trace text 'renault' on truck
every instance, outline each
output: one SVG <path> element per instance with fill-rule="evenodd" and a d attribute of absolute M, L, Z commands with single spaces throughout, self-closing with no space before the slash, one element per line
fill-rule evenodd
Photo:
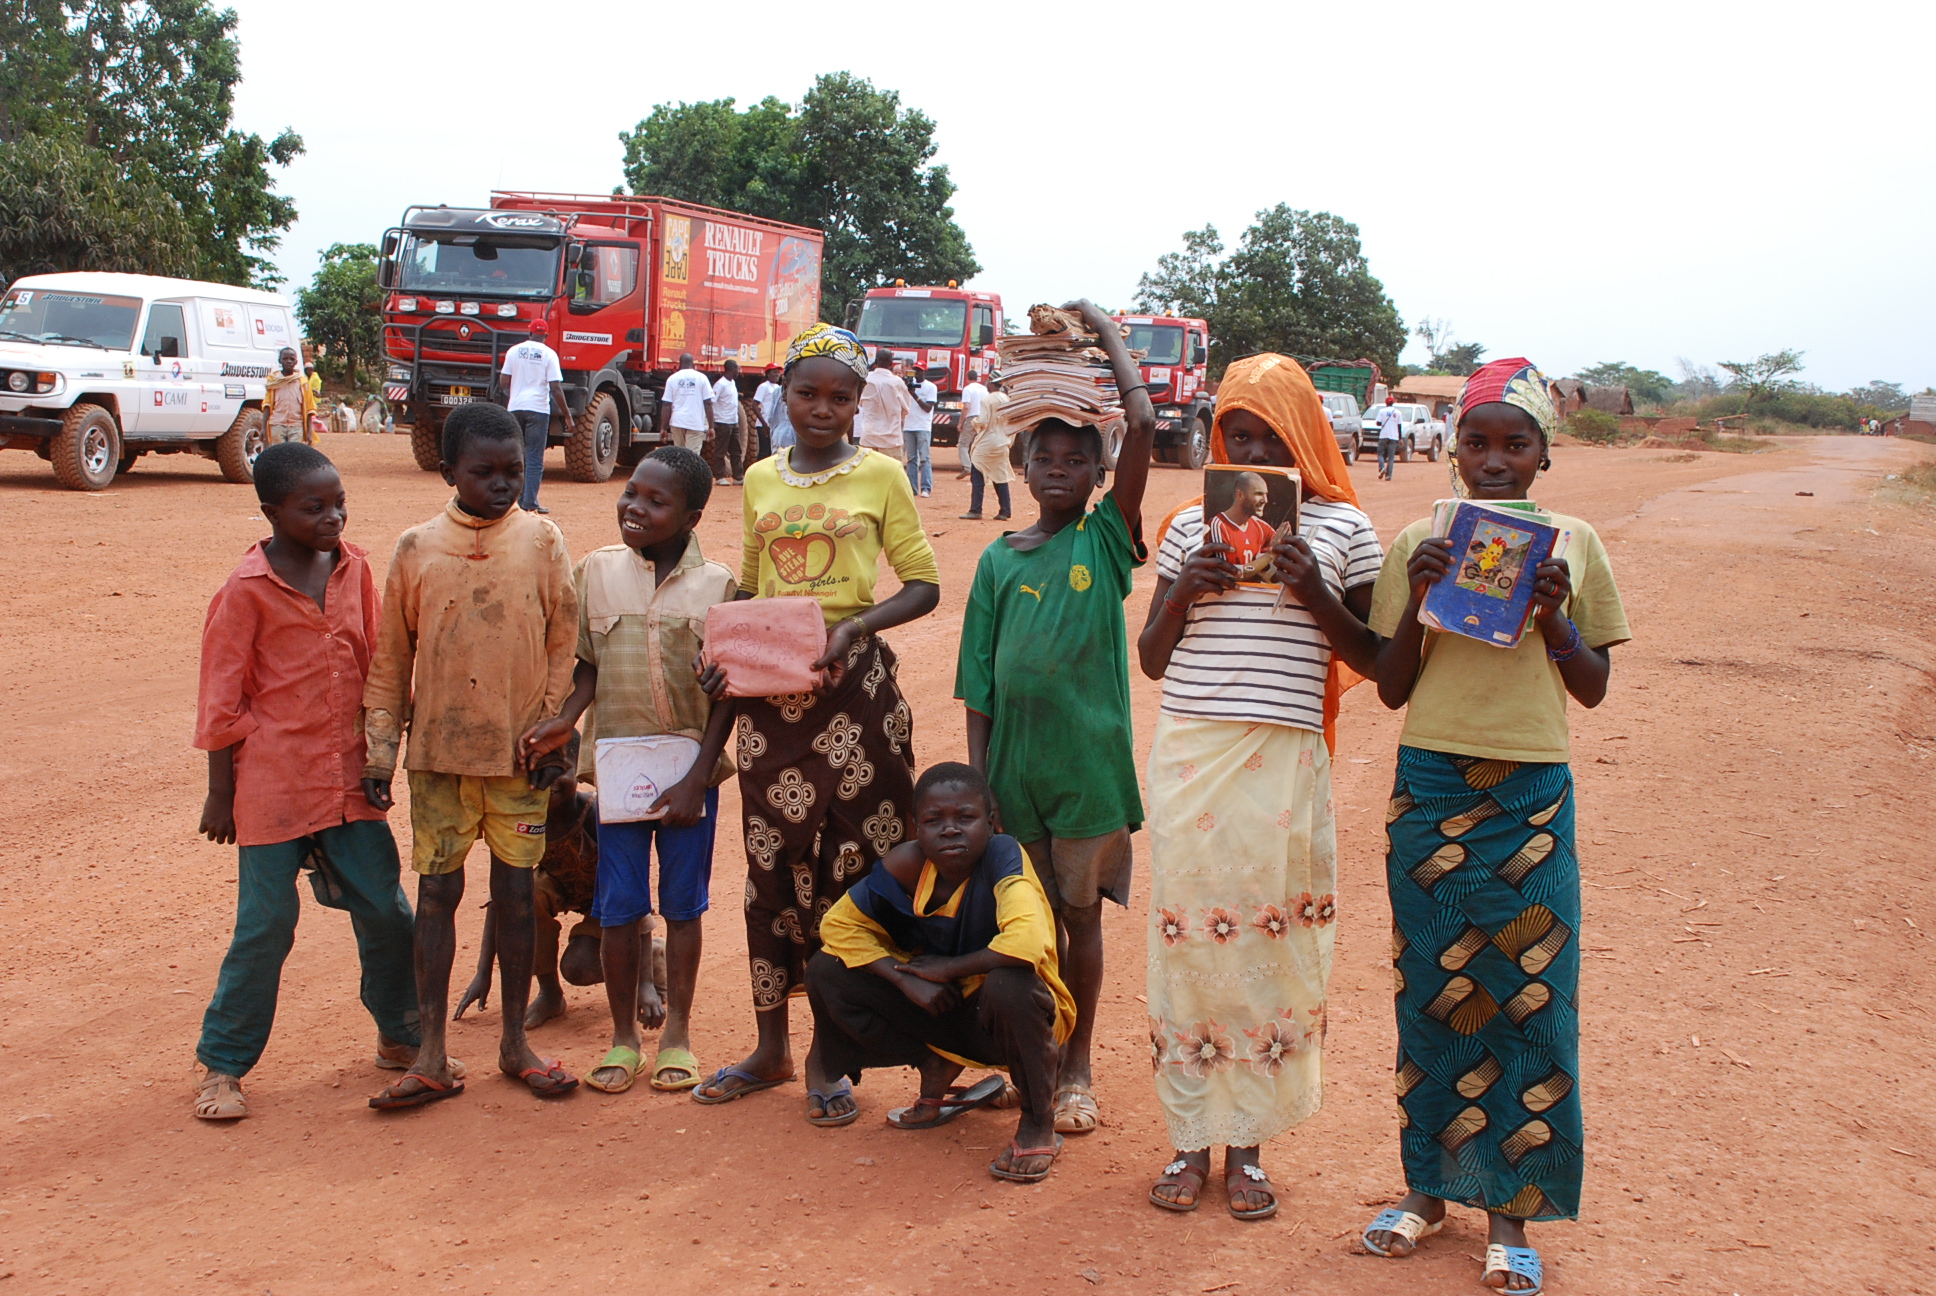
<path fill-rule="evenodd" d="M 996 294 L 963 289 L 952 282 L 942 287 L 909 287 L 902 283 L 868 290 L 860 302 L 849 306 L 851 326 L 872 357 L 881 346 L 936 384 L 939 398 L 933 414 L 932 443 L 949 446 L 958 442 L 962 419 L 962 392 L 973 369 L 985 380 L 994 369 L 997 356 L 995 345 L 1002 323 L 1002 299 Z"/>
<path fill-rule="evenodd" d="M 716 376 L 727 358 L 739 361 L 747 394 L 758 383 L 763 366 L 781 359 L 794 336 L 818 319 L 823 238 L 818 231 L 658 197 L 495 192 L 489 208 L 412 207 L 385 237 L 379 274 L 384 300 L 385 396 L 412 426 L 413 457 L 428 472 L 439 466 L 442 423 L 452 408 L 477 400 L 502 399 L 494 384 L 507 350 L 527 339 L 533 319 L 548 321 L 548 343 L 559 353 L 570 420 L 553 417 L 549 444 L 566 448 L 567 475 L 579 481 L 606 481 L 617 463 L 632 464 L 665 439 L 658 406 L 665 380 L 688 352 L 700 368 Z"/>

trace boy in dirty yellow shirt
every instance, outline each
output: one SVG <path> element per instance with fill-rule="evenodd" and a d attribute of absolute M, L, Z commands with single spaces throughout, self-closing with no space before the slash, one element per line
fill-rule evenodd
<path fill-rule="evenodd" d="M 543 1098 L 568 1093 L 578 1081 L 555 1062 L 540 1061 L 527 1042 L 524 1022 L 533 958 L 533 869 L 544 856 L 549 784 L 563 771 L 562 762 L 525 769 L 515 741 L 531 725 L 556 713 L 570 686 L 577 638 L 577 604 L 566 543 L 555 524 L 517 508 L 524 475 L 521 429 L 503 408 L 479 402 L 454 411 L 444 427 L 441 470 L 456 495 L 439 517 L 406 531 L 399 539 L 387 579 L 381 624 L 364 694 L 368 755 L 363 782 L 370 804 L 386 809 L 403 730 L 407 726 L 414 869 L 420 874 L 415 945 L 416 980 L 425 1043 L 408 1073 L 370 1101 L 379 1110 L 423 1105 L 460 1093 L 464 1086 L 447 1071 L 445 1018 L 465 857 L 481 834 L 491 853 L 490 892 L 497 923 L 503 1026 L 498 1066 Z"/>

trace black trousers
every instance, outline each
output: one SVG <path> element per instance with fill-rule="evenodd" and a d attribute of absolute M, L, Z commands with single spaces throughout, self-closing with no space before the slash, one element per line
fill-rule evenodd
<path fill-rule="evenodd" d="M 1007 967 L 989 973 L 978 991 L 949 1013 L 932 1017 L 887 980 L 865 969 L 850 969 L 830 954 L 816 953 L 806 968 L 807 990 L 822 1056 L 830 1073 L 858 1081 L 865 1068 L 919 1066 L 932 1055 L 930 1046 L 977 1062 L 1006 1067 L 1029 1115 L 1039 1121 L 1051 1118 L 1059 1065 L 1059 1050 L 1054 1039 L 1055 1006 L 1052 994 L 1032 968 Z"/>

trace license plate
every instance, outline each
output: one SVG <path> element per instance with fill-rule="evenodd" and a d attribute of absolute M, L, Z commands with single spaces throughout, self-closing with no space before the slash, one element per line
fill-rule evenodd
<path fill-rule="evenodd" d="M 471 395 L 471 389 L 467 387 L 452 387 L 438 398 L 438 404 L 454 406 L 472 403 L 475 398 Z"/>

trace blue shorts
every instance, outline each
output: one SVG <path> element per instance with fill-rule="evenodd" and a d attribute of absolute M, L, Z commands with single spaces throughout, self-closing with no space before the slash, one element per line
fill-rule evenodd
<path fill-rule="evenodd" d="M 705 793 L 705 817 L 693 827 L 674 828 L 652 821 L 600 824 L 598 832 L 598 862 L 592 920 L 606 927 L 630 923 L 655 912 L 651 902 L 650 869 L 653 844 L 657 839 L 660 869 L 658 914 L 671 922 L 697 918 L 709 909 L 709 888 L 718 812 L 718 791 L 715 786 Z"/>

